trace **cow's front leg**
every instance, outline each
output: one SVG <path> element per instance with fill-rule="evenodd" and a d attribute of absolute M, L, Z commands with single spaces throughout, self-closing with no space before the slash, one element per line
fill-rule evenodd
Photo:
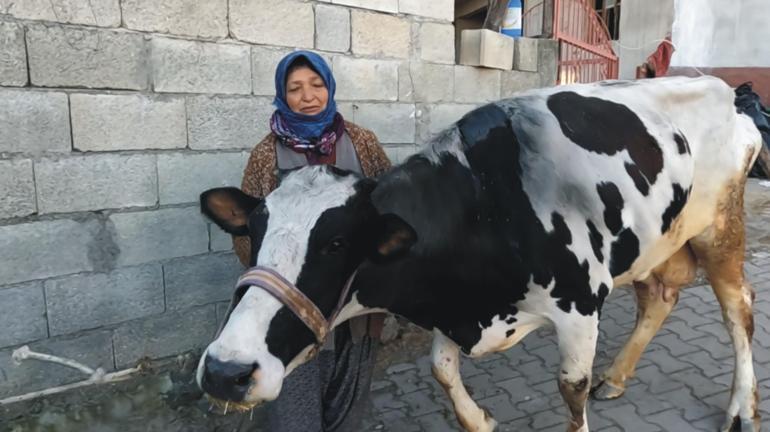
<path fill-rule="evenodd" d="M 467 431 L 478 432 L 486 432 L 493 431 L 497 423 L 487 412 L 479 407 L 471 398 L 463 384 L 459 369 L 460 354 L 458 346 L 437 329 L 435 329 L 432 350 L 432 367 L 433 375 L 444 388 L 453 404 L 458 421 Z"/>
<path fill-rule="evenodd" d="M 584 316 L 573 310 L 571 313 L 562 314 L 555 322 L 559 343 L 561 362 L 558 380 L 559 389 L 568 409 L 569 422 L 567 432 L 588 432 L 588 425 L 586 417 L 586 405 L 590 388 L 591 374 L 598 334 L 598 313 L 596 312 L 589 316 Z"/>

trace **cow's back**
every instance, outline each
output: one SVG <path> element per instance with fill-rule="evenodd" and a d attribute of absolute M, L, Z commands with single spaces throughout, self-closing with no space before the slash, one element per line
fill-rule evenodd
<path fill-rule="evenodd" d="M 700 79 L 672 78 L 632 82 L 610 82 L 534 90 L 494 104 L 506 113 L 518 147 L 518 173 L 526 198 L 510 205 L 520 208 L 530 205 L 547 231 L 554 232 L 554 214 L 563 219 L 571 234 L 569 247 L 579 261 L 590 265 L 593 291 L 610 276 L 618 284 L 641 278 L 675 252 L 689 239 L 713 223 L 718 214 L 718 200 L 731 182 L 745 176 L 747 164 L 755 157 L 760 137 L 749 118 L 735 113 L 733 91 L 721 80 L 705 77 Z M 477 162 L 473 169 L 481 173 L 488 169 Z"/>

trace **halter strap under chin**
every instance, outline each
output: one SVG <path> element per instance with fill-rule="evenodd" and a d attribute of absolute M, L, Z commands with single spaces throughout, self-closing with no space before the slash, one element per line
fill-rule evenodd
<path fill-rule="evenodd" d="M 327 320 L 315 304 L 293 284 L 287 280 L 274 270 L 266 267 L 256 266 L 247 270 L 239 279 L 236 285 L 236 293 L 244 287 L 255 286 L 262 288 L 291 310 L 315 335 L 317 346 L 323 345 L 335 320 L 344 305 L 357 271 L 352 274 L 346 282 L 336 306 Z M 232 304 L 231 309 L 235 307 L 235 299 Z"/>

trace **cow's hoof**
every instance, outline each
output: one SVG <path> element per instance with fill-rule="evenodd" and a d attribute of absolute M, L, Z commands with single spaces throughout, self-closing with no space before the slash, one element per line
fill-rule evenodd
<path fill-rule="evenodd" d="M 588 426 L 586 422 L 584 421 L 580 423 L 580 425 L 574 421 L 570 420 L 568 425 L 567 432 L 589 432 Z"/>
<path fill-rule="evenodd" d="M 490 414 L 486 409 L 482 409 L 484 413 L 484 417 L 485 423 L 479 431 L 488 432 L 492 432 L 496 429 L 497 425 L 497 422 Z"/>
<path fill-rule="evenodd" d="M 748 419 L 743 419 L 738 416 L 734 416 L 736 417 L 728 418 L 724 426 L 720 430 L 720 432 L 760 432 L 760 418 Z"/>
<path fill-rule="evenodd" d="M 476 421 L 471 421 L 468 418 L 458 415 L 458 420 L 463 428 L 465 430 L 469 432 L 493 432 L 497 426 L 497 422 L 489 413 L 486 409 L 481 408 L 481 413 L 483 417 L 481 418 L 476 417 Z"/>
<path fill-rule="evenodd" d="M 625 388 L 617 386 L 613 384 L 606 380 L 600 380 L 591 390 L 591 395 L 594 399 L 599 400 L 610 400 L 615 399 L 623 395 L 625 391 Z"/>

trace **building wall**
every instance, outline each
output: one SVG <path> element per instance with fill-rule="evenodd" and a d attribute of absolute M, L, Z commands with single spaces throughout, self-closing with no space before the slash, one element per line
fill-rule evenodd
<path fill-rule="evenodd" d="M 635 67 L 642 64 L 656 48 L 660 40 L 670 32 L 676 48 L 671 61 L 671 66 L 722 67 L 770 67 L 770 45 L 765 42 L 770 39 L 770 11 L 765 0 L 747 0 L 729 3 L 719 0 L 659 0 L 653 8 L 647 0 L 623 0 L 619 43 L 625 47 L 614 45 L 620 58 L 620 77 L 624 79 L 635 78 Z"/>
<path fill-rule="evenodd" d="M 308 1 L 286 0 L 64 0 L 30 1 L 0 0 L 0 334 L 0 398 L 79 379 L 70 369 L 36 362 L 14 365 L 9 354 L 21 344 L 111 370 L 131 366 L 143 357 L 158 358 L 202 347 L 212 338 L 240 268 L 232 253 L 230 239 L 200 216 L 196 197 L 208 187 L 239 184 L 249 150 L 268 132 L 275 63 L 293 48 L 315 49 L 331 63 L 337 82 L 339 107 L 344 116 L 376 132 L 394 163 L 405 159 L 437 132 L 477 105 L 526 88 L 555 83 L 555 72 L 500 71 L 455 65 L 454 0 L 358 0 Z"/>
<path fill-rule="evenodd" d="M 648 0 L 622 0 L 621 5 L 620 34 L 619 43 L 614 44 L 615 51 L 620 60 L 620 69 L 619 78 L 624 79 L 634 79 L 636 75 L 636 67 L 645 62 L 648 56 L 654 52 L 659 44 L 671 31 L 674 14 L 674 0 L 656 0 L 652 3 Z"/>
<path fill-rule="evenodd" d="M 770 25 L 770 9 L 766 0 L 744 0 L 737 2 L 727 2 L 716 0 L 676 0 L 676 19 L 673 30 L 674 41 L 678 48 L 672 59 L 672 66 L 723 67 L 770 67 Z"/>

